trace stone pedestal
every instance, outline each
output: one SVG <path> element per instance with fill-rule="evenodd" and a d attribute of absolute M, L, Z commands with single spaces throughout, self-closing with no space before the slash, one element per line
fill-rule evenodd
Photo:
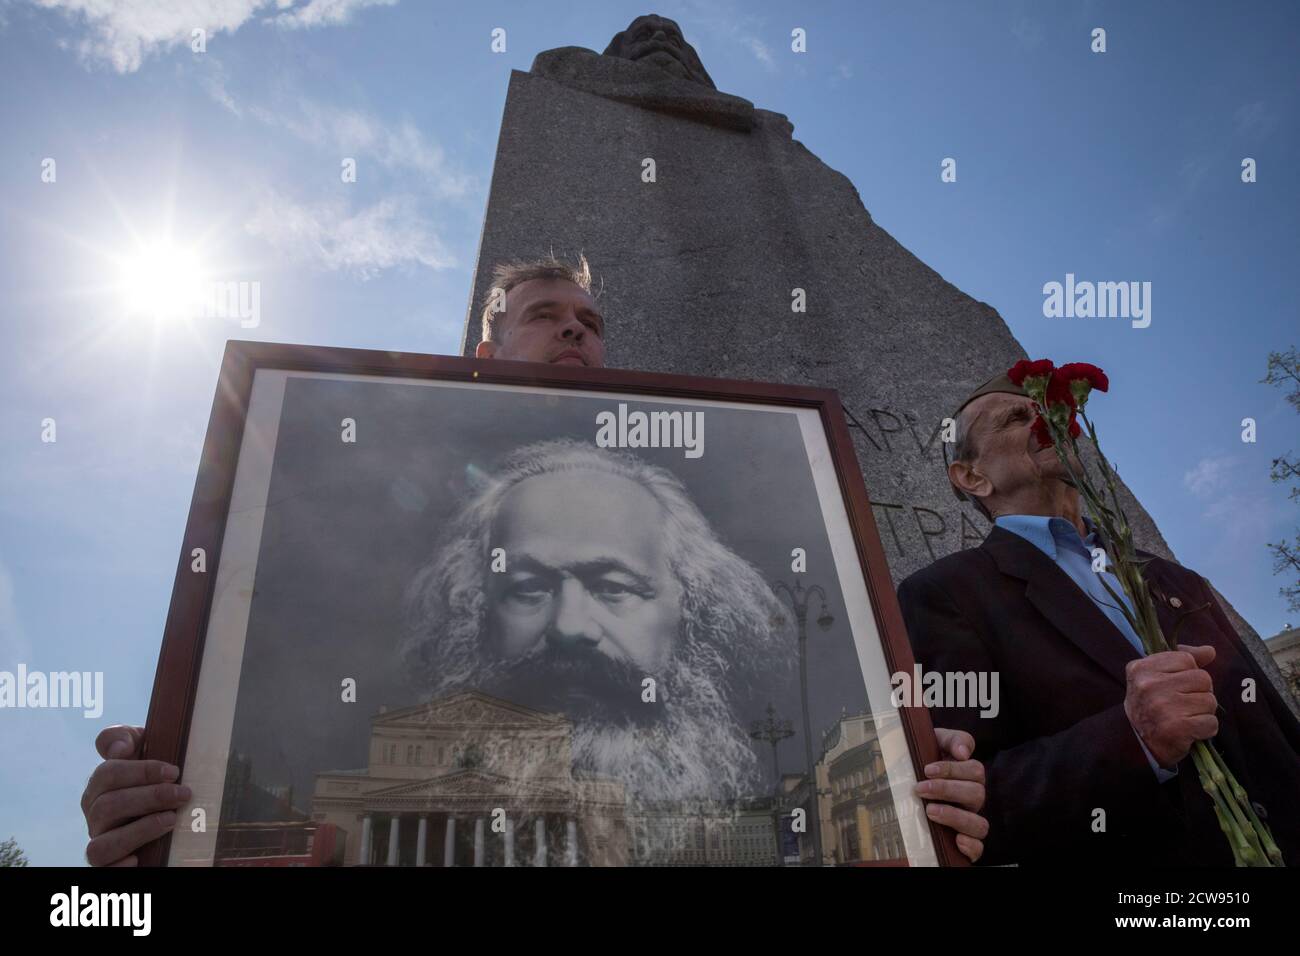
<path fill-rule="evenodd" d="M 939 424 L 974 387 L 1026 355 L 996 310 L 953 287 L 874 222 L 853 184 L 795 140 L 789 119 L 648 63 L 569 46 L 538 54 L 530 71 L 511 73 L 462 351 L 471 356 L 480 336 L 479 311 L 497 261 L 584 252 L 592 264 L 607 325 L 607 360 L 610 367 L 834 387 L 858 426 L 851 429 L 894 583 L 941 556 L 981 542 L 990 525 L 948 489 Z M 1122 489 L 1140 548 L 1174 557 L 1145 509 Z M 1279 680 L 1274 664 L 1254 631 L 1227 606 L 1228 613 L 1265 670 Z M 794 290 L 803 290 L 807 312 L 792 312 Z M 655 160 L 655 182 L 642 181 L 646 158 Z"/>

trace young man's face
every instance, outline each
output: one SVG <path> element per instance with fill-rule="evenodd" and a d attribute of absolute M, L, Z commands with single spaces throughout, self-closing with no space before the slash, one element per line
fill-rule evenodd
<path fill-rule="evenodd" d="M 604 321 L 591 295 L 572 282 L 561 279 L 532 279 L 517 285 L 506 293 L 506 310 L 498 319 L 500 342 L 479 342 L 476 357 L 599 367 L 604 367 Z"/>

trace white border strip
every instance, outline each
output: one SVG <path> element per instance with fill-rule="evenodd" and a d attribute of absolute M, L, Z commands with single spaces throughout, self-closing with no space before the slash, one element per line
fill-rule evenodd
<path fill-rule="evenodd" d="M 283 371 L 260 370 L 255 373 L 216 576 L 214 597 L 209 617 L 184 764 L 184 781 L 193 791 L 193 799 L 178 815 L 170 846 L 169 865 L 212 866 L 218 829 L 252 596 L 286 380 Z M 193 809 L 202 808 L 206 817 L 203 832 L 193 831 Z"/>

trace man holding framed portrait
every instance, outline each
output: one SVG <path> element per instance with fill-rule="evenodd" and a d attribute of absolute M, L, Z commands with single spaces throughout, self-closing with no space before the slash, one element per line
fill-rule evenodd
<path fill-rule="evenodd" d="M 184 550 L 206 549 L 207 576 L 181 566 L 150 715 L 149 759 L 139 760 L 141 728 L 108 727 L 96 743 L 105 759 L 84 794 L 92 863 L 133 863 L 142 844 L 170 832 L 169 862 L 236 865 L 295 858 L 290 845 L 308 831 L 345 863 L 771 863 L 784 826 L 798 835 L 802 862 L 957 861 L 935 824 L 953 828 L 957 852 L 975 860 L 982 850 L 983 771 L 966 733 L 938 730 L 927 746 L 928 723 L 889 707 L 888 674 L 911 666 L 855 461 L 840 448 L 833 392 L 604 372 L 604 326 L 586 272 L 552 260 L 498 269 L 499 300 L 487 302 L 478 357 L 531 362 L 527 372 L 464 360 L 231 343 Z M 693 462 L 672 436 L 623 431 L 624 448 L 602 449 L 593 422 L 622 406 L 669 424 L 693 417 L 707 426 L 709 452 Z M 823 621 L 844 607 L 848 626 L 808 637 L 805 605 L 791 609 L 775 595 L 782 575 L 792 596 L 821 592 Z M 804 750 L 757 730 L 766 711 L 801 727 Z M 181 806 L 215 824 L 198 829 L 167 814 Z M 186 786 L 164 771 L 184 758 Z M 179 694 L 187 666 L 198 686 Z"/>

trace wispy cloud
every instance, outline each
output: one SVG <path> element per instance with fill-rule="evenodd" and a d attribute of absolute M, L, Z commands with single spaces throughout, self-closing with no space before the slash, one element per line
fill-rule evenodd
<path fill-rule="evenodd" d="M 199 81 L 212 100 L 237 117 L 249 116 L 271 128 L 287 132 L 296 138 L 327 153 L 336 163 L 347 157 L 358 159 L 360 176 L 367 176 L 366 161 L 372 161 L 387 171 L 415 174 L 413 184 L 423 193 L 439 199 L 457 199 L 470 193 L 479 186 L 477 178 L 459 169 L 439 144 L 430 141 L 417 125 L 408 120 L 388 121 L 360 109 L 330 105 L 303 95 L 280 93 L 271 105 L 244 102 L 231 91 L 227 74 L 219 58 L 210 57 Z"/>
<path fill-rule="evenodd" d="M 746 46 L 758 61 L 770 70 L 775 70 L 775 61 L 769 48 L 757 37 L 750 34 L 745 34 L 740 37 L 741 42 Z"/>
<path fill-rule="evenodd" d="M 1235 111 L 1234 118 L 1234 127 L 1236 135 L 1249 137 L 1260 138 L 1272 132 L 1278 121 L 1277 116 L 1269 110 L 1265 103 L 1260 101 L 1244 104 Z"/>
<path fill-rule="evenodd" d="M 1236 161 L 1227 167 L 1221 149 L 1202 148 L 1184 157 L 1171 178 L 1171 187 L 1151 199 L 1146 206 L 1145 227 L 1157 234 L 1183 216 L 1205 184 L 1214 182 L 1214 172 L 1231 175 Z"/>
<path fill-rule="evenodd" d="M 1215 493 L 1225 486 L 1234 464 L 1233 460 L 1227 457 L 1211 457 L 1203 459 L 1183 475 L 1183 484 L 1194 496 L 1205 498 Z"/>
<path fill-rule="evenodd" d="M 392 5 L 398 0 L 310 0 L 296 7 L 293 0 L 33 0 L 41 8 L 60 11 L 77 27 L 79 35 L 61 40 L 60 44 L 75 51 L 88 63 L 105 63 L 121 74 L 138 70 L 147 56 L 192 42 L 193 30 L 202 29 L 209 39 L 220 32 L 233 33 L 263 13 L 274 24 L 287 28 L 332 26 L 347 23 L 356 11 L 378 5 Z"/>
<path fill-rule="evenodd" d="M 463 195 L 474 186 L 474 179 L 453 169 L 441 147 L 428 141 L 413 123 L 406 121 L 390 124 L 359 110 L 326 106 L 306 98 L 299 98 L 291 109 L 269 109 L 259 106 L 250 107 L 248 113 L 267 125 L 284 129 L 305 142 L 330 151 L 340 157 L 370 157 L 387 169 L 417 173 L 421 178 L 421 183 L 439 198 L 453 198 Z M 221 103 L 223 94 L 229 101 L 228 108 L 238 111 L 238 107 L 223 86 L 213 94 Z"/>
<path fill-rule="evenodd" d="M 215 56 L 209 58 L 206 62 L 208 69 L 201 73 L 200 83 L 212 99 L 237 117 L 242 117 L 243 111 L 230 93 L 227 86 L 227 75 L 221 60 Z"/>
<path fill-rule="evenodd" d="M 331 196 L 323 200 L 267 187 L 245 224 L 246 232 L 265 241 L 290 260 L 330 271 L 342 271 L 366 280 L 389 268 L 404 267 L 451 268 L 457 265 L 437 231 L 420 211 L 432 202 L 456 201 L 478 187 L 476 178 L 466 174 L 410 120 L 387 121 L 364 110 L 327 104 L 295 92 L 281 92 L 270 106 L 245 101 L 232 93 L 219 60 L 214 59 L 202 82 L 213 100 L 238 117 L 248 117 L 323 152 L 335 169 L 344 157 L 356 159 L 358 180 L 373 185 L 377 169 L 386 174 L 392 195 L 364 208 Z"/>
<path fill-rule="evenodd" d="M 765 22 L 751 15 L 741 6 L 726 0 L 687 0 L 681 22 L 689 33 L 700 30 L 727 43 L 737 44 L 746 49 L 768 72 L 776 72 L 777 62 L 771 48 L 759 37 Z M 708 69 L 709 65 L 704 51 L 691 35 L 686 39 L 696 48 Z"/>
<path fill-rule="evenodd" d="M 389 197 L 356 211 L 339 199 L 302 204 L 283 196 L 268 194 L 245 225 L 247 231 L 271 244 L 290 259 L 331 271 L 345 271 L 367 280 L 392 267 L 424 266 L 433 269 L 453 268 L 458 264 L 429 224 L 413 211 L 416 202 L 410 197 Z"/>
<path fill-rule="evenodd" d="M 1205 520 L 1218 528 L 1216 559 L 1220 561 L 1251 561 L 1264 552 L 1266 543 L 1274 539 L 1279 523 L 1278 511 L 1254 495 L 1244 495 L 1231 492 L 1210 502 L 1203 513 Z"/>
<path fill-rule="evenodd" d="M 1202 153 L 1190 157 L 1184 160 L 1179 168 L 1179 175 L 1187 188 L 1192 191 L 1201 184 L 1213 168 L 1215 160 L 1212 156 Z"/>
<path fill-rule="evenodd" d="M 369 7 L 397 5 L 398 0 L 309 0 L 306 4 L 275 17 L 275 23 L 290 28 L 305 28 L 341 25 L 347 23 L 356 11 Z"/>
<path fill-rule="evenodd" d="M 1235 147 L 1225 149 L 1223 135 L 1226 131 L 1220 118 L 1219 128 L 1220 141 L 1205 145 L 1189 153 L 1177 167 L 1176 188 L 1149 204 L 1146 224 L 1152 231 L 1161 231 L 1173 221 L 1183 215 L 1204 185 L 1220 181 L 1225 177 L 1234 178 L 1240 174 L 1241 152 L 1234 152 Z M 1258 141 L 1271 134 L 1279 125 L 1279 117 L 1262 100 L 1243 104 L 1234 111 L 1232 122 L 1232 135 L 1242 139 Z"/>
<path fill-rule="evenodd" d="M 1040 45 L 1044 37 L 1044 32 L 1042 24 L 1024 15 L 1019 15 L 1013 21 L 1011 27 L 1011 33 L 1021 46 L 1027 49 L 1035 49 Z"/>

